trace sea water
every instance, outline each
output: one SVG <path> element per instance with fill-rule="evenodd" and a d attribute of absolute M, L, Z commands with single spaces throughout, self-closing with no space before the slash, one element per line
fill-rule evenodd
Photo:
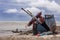
<path fill-rule="evenodd" d="M 12 34 L 12 31 L 16 31 L 14 30 L 18 29 L 18 31 L 27 31 L 32 29 L 32 27 L 27 27 L 26 29 L 25 25 L 26 26 L 28 22 L 26 21 L 0 21 L 0 36 L 2 34 L 6 35 L 7 34 Z"/>
<path fill-rule="evenodd" d="M 3 34 L 4 35 L 9 34 L 13 34 L 12 29 L 14 32 L 17 28 L 18 30 L 19 31 L 25 31 L 32 30 L 32 26 L 26 28 L 25 26 L 28 24 L 28 21 L 0 21 L 0 35 Z M 56 25 L 59 25 L 60 23 L 56 23 Z"/>

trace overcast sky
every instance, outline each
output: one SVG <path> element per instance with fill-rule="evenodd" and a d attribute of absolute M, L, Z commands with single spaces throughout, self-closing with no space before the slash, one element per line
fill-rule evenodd
<path fill-rule="evenodd" d="M 60 0 L 0 0 L 0 21 L 27 21 L 31 19 L 31 17 L 25 13 L 25 12 L 21 10 L 22 6 L 24 9 L 28 9 L 29 10 L 35 15 L 39 12 L 42 11 L 43 15 L 48 14 L 54 14 L 56 21 L 60 21 Z"/>

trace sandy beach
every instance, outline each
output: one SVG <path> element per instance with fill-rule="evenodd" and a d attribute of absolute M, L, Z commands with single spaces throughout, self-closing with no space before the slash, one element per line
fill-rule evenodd
<path fill-rule="evenodd" d="M 49 35 L 41 36 L 37 36 L 25 35 L 13 34 L 11 35 L 0 36 L 0 40 L 60 40 L 60 35 L 59 34 L 57 35 Z"/>
<path fill-rule="evenodd" d="M 50 35 L 38 36 L 32 36 L 32 34 L 26 35 L 27 34 L 23 35 L 25 34 L 21 35 L 19 34 L 21 33 L 13 33 L 9 31 L 14 30 L 17 28 L 20 30 L 22 29 L 23 30 L 24 29 L 25 31 L 25 27 L 22 26 L 24 26 L 28 23 L 26 22 L 0 22 L 0 40 L 60 40 L 60 33 L 55 35 Z M 60 30 L 60 26 L 57 26 L 57 27 L 56 31 L 59 32 Z M 27 28 L 27 30 L 31 30 L 33 28 L 29 27 L 31 28 Z M 2 29 L 3 32 L 1 32 Z M 6 31 L 7 29 L 7 33 Z"/>

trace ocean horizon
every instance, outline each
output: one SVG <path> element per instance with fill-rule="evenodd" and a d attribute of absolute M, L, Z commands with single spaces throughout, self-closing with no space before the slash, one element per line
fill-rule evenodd
<path fill-rule="evenodd" d="M 0 21 L 0 30 L 14 30 L 18 28 L 19 29 L 24 29 L 26 25 L 27 25 L 29 21 Z M 60 26 L 60 22 L 56 22 L 56 25 L 59 26 Z"/>
<path fill-rule="evenodd" d="M 0 30 L 12 30 L 19 29 L 20 30 L 25 29 L 25 25 L 29 22 L 27 21 L 0 21 Z"/>

